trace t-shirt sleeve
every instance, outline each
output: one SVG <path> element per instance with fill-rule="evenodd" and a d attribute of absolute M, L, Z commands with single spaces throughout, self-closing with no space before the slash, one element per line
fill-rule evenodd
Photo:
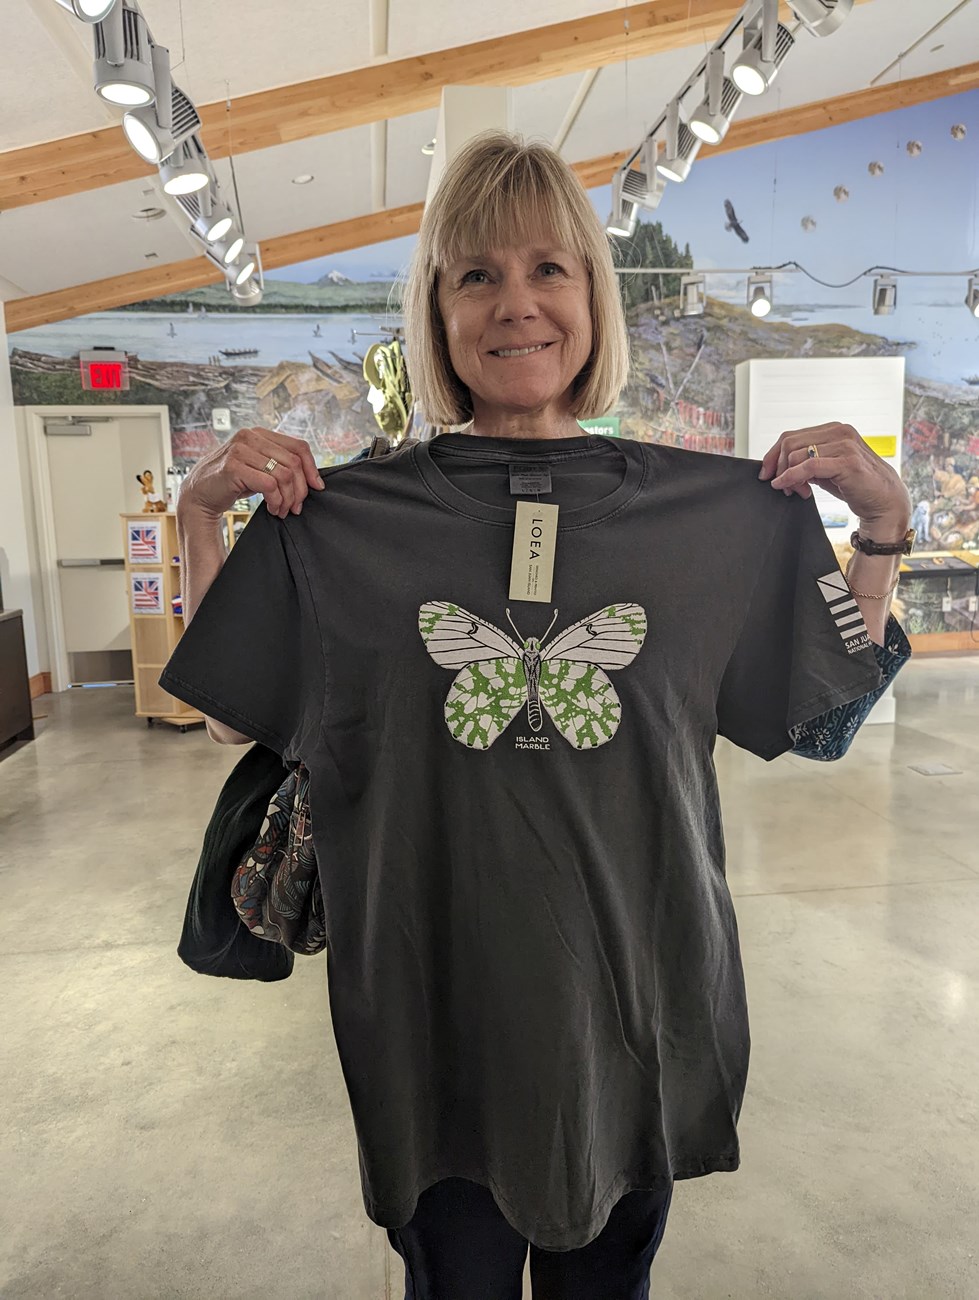
<path fill-rule="evenodd" d="M 765 759 L 772 759 L 793 748 L 791 728 L 834 707 L 862 697 L 880 686 L 881 674 L 860 609 L 849 588 L 824 529 L 814 499 L 784 499 L 784 513 L 773 542 L 760 565 L 741 630 L 725 670 L 717 697 L 717 733 Z"/>
<path fill-rule="evenodd" d="M 177 646 L 159 681 L 166 691 L 207 715 L 266 745 L 291 762 L 299 758 L 322 714 L 324 681 L 322 641 L 302 559 L 289 532 L 289 523 L 270 515 L 263 504 L 248 522 Z"/>

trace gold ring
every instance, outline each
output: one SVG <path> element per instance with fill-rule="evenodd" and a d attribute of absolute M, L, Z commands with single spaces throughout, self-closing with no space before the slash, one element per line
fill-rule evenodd
<path fill-rule="evenodd" d="M 807 455 L 809 459 L 819 458 L 819 453 L 817 448 L 814 444 L 810 444 L 807 449 Z"/>
<path fill-rule="evenodd" d="M 274 459 L 270 458 L 264 468 L 266 473 L 271 474 L 279 463 Z"/>

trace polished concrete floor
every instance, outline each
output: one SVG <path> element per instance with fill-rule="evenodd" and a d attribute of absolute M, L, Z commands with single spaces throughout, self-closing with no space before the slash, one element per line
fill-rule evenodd
<path fill-rule="evenodd" d="M 323 959 L 302 959 L 284 984 L 258 986 L 198 977 L 179 964 L 174 948 L 203 825 L 236 752 L 132 718 L 132 692 L 119 688 L 42 698 L 38 739 L 0 761 L 2 1096 L 0 1102 L 0 1296 L 14 1298 L 254 1300 L 401 1300 L 400 1263 L 362 1209 L 352 1125 L 328 1018 Z M 979 657 L 914 661 L 898 682 L 898 726 L 865 728 L 845 761 L 823 765 L 785 756 L 769 766 L 724 744 L 718 750 L 729 850 L 729 876 L 738 911 L 752 1016 L 752 1068 L 742 1125 L 742 1170 L 678 1184 L 664 1243 L 653 1270 L 653 1300 L 976 1300 L 979 1280 Z M 921 776 L 910 765 L 933 761 L 955 769 L 955 775 Z"/>

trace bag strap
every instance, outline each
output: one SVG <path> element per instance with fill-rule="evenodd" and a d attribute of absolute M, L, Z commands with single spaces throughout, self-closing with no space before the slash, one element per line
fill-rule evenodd
<path fill-rule="evenodd" d="M 399 454 L 411 447 L 418 444 L 420 440 L 416 438 L 406 438 L 393 448 L 389 439 L 382 435 L 376 435 L 372 440 L 367 457 L 368 459 L 377 458 L 382 456 Z"/>

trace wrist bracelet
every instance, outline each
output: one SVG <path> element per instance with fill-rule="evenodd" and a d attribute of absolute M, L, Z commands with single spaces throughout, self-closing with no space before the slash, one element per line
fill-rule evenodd
<path fill-rule="evenodd" d="M 854 559 L 858 552 L 856 552 L 850 558 L 846 568 L 845 576 L 851 592 L 855 596 L 867 599 L 882 600 L 889 598 L 897 588 L 900 580 L 900 570 L 893 584 L 886 592 L 881 594 L 869 593 L 865 593 L 858 591 L 850 585 L 849 573 Z"/>

